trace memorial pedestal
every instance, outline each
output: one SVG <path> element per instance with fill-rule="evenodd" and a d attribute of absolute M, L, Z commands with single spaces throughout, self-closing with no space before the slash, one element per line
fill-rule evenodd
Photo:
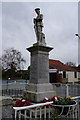
<path fill-rule="evenodd" d="M 24 92 L 24 96 L 29 100 L 33 101 L 34 102 L 41 102 L 45 97 L 49 98 L 53 98 L 51 97 L 56 95 L 55 91 L 53 91 L 53 87 L 52 84 L 48 83 L 49 84 L 28 84 L 27 87 L 26 91 Z"/>
<path fill-rule="evenodd" d="M 53 91 L 53 87 L 52 84 L 49 83 L 49 53 L 53 48 L 45 46 L 36 45 L 32 45 L 34 46 L 27 48 L 27 49 L 31 54 L 31 58 L 30 73 L 30 83 L 27 85 L 26 90 L 24 93 L 24 96 L 28 98 L 26 99 L 32 100 L 34 102 L 38 102 L 43 100 L 45 96 L 46 97 L 50 98 L 55 95 L 55 91 Z"/>

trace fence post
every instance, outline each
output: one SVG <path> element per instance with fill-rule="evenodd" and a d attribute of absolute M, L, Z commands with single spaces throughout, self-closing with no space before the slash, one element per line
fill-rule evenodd
<path fill-rule="evenodd" d="M 69 87 L 67 83 L 66 86 L 66 96 L 69 96 Z"/>

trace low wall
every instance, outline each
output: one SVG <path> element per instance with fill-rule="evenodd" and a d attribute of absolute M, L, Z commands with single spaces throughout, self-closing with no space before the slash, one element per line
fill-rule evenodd
<path fill-rule="evenodd" d="M 13 101 L 11 97 L 2 97 L 1 95 L 0 100 L 0 109 L 1 113 L 0 114 L 3 114 L 1 115 L 0 115 L 2 118 L 2 120 L 6 118 L 9 118 L 7 119 L 12 118 L 13 108 L 12 110 L 13 105 Z"/>

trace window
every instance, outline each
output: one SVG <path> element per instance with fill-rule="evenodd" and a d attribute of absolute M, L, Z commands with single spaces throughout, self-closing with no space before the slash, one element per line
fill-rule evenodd
<path fill-rule="evenodd" d="M 66 78 L 66 72 L 64 70 L 63 74 L 63 78 Z"/>
<path fill-rule="evenodd" d="M 77 78 L 77 72 L 74 72 L 74 78 Z"/>

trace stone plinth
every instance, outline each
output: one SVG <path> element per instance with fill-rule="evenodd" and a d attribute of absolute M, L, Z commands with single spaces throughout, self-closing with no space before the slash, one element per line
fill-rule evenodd
<path fill-rule="evenodd" d="M 52 85 L 49 82 L 49 53 L 53 48 L 45 46 L 41 46 L 36 44 L 31 47 L 27 48 L 27 49 L 31 54 L 31 58 L 30 73 L 30 83 L 27 85 L 26 90 L 24 93 L 25 93 L 24 96 L 28 98 L 26 99 L 32 100 L 34 102 L 38 102 L 44 99 L 44 97 L 46 97 L 50 98 L 55 95 L 55 91 L 54 93 Z"/>
<path fill-rule="evenodd" d="M 55 91 L 53 91 L 53 87 L 52 84 L 48 83 L 44 84 L 28 84 L 25 92 L 24 93 L 25 98 L 26 98 L 34 102 L 40 102 L 46 97 L 51 98 L 51 97 L 56 95 Z"/>
<path fill-rule="evenodd" d="M 41 46 L 33 46 L 27 49 L 31 54 L 31 58 L 30 73 L 30 83 L 38 84 L 45 83 L 49 83 L 49 50 L 50 52 L 53 48 Z"/>

